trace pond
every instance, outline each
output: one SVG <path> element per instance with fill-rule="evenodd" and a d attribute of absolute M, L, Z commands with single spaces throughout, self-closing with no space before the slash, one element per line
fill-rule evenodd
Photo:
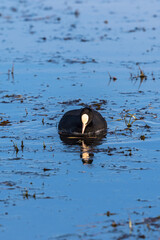
<path fill-rule="evenodd" d="M 116 239 L 158 239 L 160 235 L 160 194 L 159 190 L 160 182 L 160 97 L 160 50 L 159 35 L 160 5 L 158 0 L 151 1 L 111 0 L 92 1 L 86 0 L 57 1 L 53 0 L 18 0 L 8 1 L 2 0 L 0 4 L 0 39 L 1 44 L 0 67 L 0 207 L 0 238 L 6 240 L 13 238 L 17 240 L 33 239 L 64 240 L 78 239 L 91 240 Z M 69 110 L 81 108 L 87 104 L 101 113 L 108 123 L 108 129 L 106 137 L 93 141 L 63 141 L 58 135 L 58 124 L 63 114 Z"/>

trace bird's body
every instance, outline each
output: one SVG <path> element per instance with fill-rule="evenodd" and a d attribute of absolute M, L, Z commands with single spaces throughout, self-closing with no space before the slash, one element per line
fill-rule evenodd
<path fill-rule="evenodd" d="M 91 137 L 101 135 L 106 133 L 107 129 L 107 124 L 105 120 L 101 115 L 100 113 L 96 111 L 89 108 L 81 108 L 83 109 L 78 109 L 69 111 L 64 114 L 60 121 L 58 126 L 59 134 L 65 136 L 72 136 L 87 137 Z"/>

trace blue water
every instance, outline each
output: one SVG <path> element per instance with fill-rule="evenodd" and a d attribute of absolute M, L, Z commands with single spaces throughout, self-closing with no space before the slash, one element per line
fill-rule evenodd
<path fill-rule="evenodd" d="M 90 240 L 117 239 L 158 239 L 160 235 L 159 231 L 160 199 L 159 187 L 160 183 L 159 173 L 160 169 L 159 157 L 160 107 L 160 75 L 159 70 L 160 54 L 159 33 L 160 6 L 158 0 L 150 1 L 132 1 L 128 0 L 100 1 L 36 1 L 25 0 L 19 1 L 1 1 L 0 6 L 1 20 L 0 35 L 1 48 L 0 63 L 0 207 L 0 238 L 6 240 L 14 239 L 18 240 L 33 239 L 63 240 L 80 239 Z M 60 140 L 57 129 L 58 123 L 65 111 L 82 107 L 83 103 L 91 105 L 103 115 L 108 123 L 108 132 L 106 137 L 99 143 L 89 146 L 83 144 L 69 145 Z M 148 78 L 139 78 L 140 68 Z M 89 153 L 92 163 L 84 160 Z M 116 77 L 116 81 L 110 80 L 109 75 Z M 126 125 L 131 122 L 132 126 L 129 130 Z M 14 62 L 14 74 L 10 73 Z M 128 225 L 131 220 L 133 229 Z M 4 127 L 4 121 L 10 121 Z M 20 148 L 23 140 L 24 147 Z"/>

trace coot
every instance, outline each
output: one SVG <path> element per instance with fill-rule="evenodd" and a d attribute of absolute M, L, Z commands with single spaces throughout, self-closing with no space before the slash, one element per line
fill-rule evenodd
<path fill-rule="evenodd" d="M 59 134 L 64 136 L 91 137 L 103 135 L 105 135 L 107 130 L 107 123 L 100 113 L 90 108 L 86 107 L 85 108 L 73 110 L 66 112 L 61 119 L 58 126 Z"/>

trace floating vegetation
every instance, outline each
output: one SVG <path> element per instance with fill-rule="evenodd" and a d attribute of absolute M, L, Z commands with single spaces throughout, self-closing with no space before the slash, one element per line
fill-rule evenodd
<path fill-rule="evenodd" d="M 8 94 L 2 97 L 5 98 L 9 98 L 13 100 L 11 101 L 15 100 L 19 100 L 23 99 L 23 96 L 20 94 L 9 94 L 11 95 Z"/>
<path fill-rule="evenodd" d="M 109 81 L 108 86 L 111 82 L 111 81 L 115 82 L 117 79 L 117 77 L 113 76 L 112 77 L 108 71 L 109 79 Z"/>
<path fill-rule="evenodd" d="M 139 66 L 140 73 L 139 78 L 142 80 L 140 81 L 147 80 L 147 76 L 146 76 L 143 71 Z"/>
<path fill-rule="evenodd" d="M 146 135 L 142 135 L 141 134 L 140 139 L 144 141 L 146 137 L 144 136 Z"/>
<path fill-rule="evenodd" d="M 160 223 L 156 223 L 159 222 L 160 222 L 160 215 L 159 215 L 155 217 L 152 217 L 144 218 L 144 220 L 140 222 L 135 222 L 135 225 L 140 225 L 147 224 L 147 227 L 150 228 L 150 226 L 154 226 L 156 228 L 160 228 Z"/>
<path fill-rule="evenodd" d="M 79 63 L 82 64 L 92 63 L 96 63 L 98 62 L 94 59 L 88 59 L 84 60 L 76 59 L 68 59 L 67 58 L 66 63 L 71 64 Z"/>
<path fill-rule="evenodd" d="M 101 99 L 99 101 L 95 101 L 91 102 L 91 105 L 90 103 L 89 107 L 94 108 L 97 110 L 103 110 L 106 108 L 101 107 L 107 104 L 107 100 Z"/>
<path fill-rule="evenodd" d="M 70 100 L 61 102 L 57 102 L 60 104 L 65 105 L 74 105 L 80 102 L 82 100 L 80 99 L 73 99 L 75 100 Z"/>
<path fill-rule="evenodd" d="M 10 141 L 13 143 L 14 151 L 15 149 L 16 155 L 17 155 L 19 151 L 19 149 L 16 143 L 15 144 L 13 140 Z"/>
<path fill-rule="evenodd" d="M 141 32 L 146 32 L 146 28 L 144 27 L 135 27 L 135 28 L 128 31 L 128 33 L 133 33 L 143 31 Z"/>
<path fill-rule="evenodd" d="M 25 107 L 26 117 L 28 114 L 28 112 L 26 108 Z"/>
<path fill-rule="evenodd" d="M 28 190 L 25 190 L 23 193 L 23 198 L 26 199 L 32 198 L 36 199 L 36 194 L 34 193 L 33 195 L 29 194 Z"/>
<path fill-rule="evenodd" d="M 105 213 L 103 214 L 106 215 L 108 217 L 115 215 L 116 215 L 116 213 L 112 213 L 109 211 L 108 211 Z"/>
<path fill-rule="evenodd" d="M 130 77 L 131 81 L 133 81 L 137 82 L 137 80 L 140 80 L 139 89 L 141 85 L 144 81 L 148 80 L 147 79 L 147 76 L 141 68 L 139 66 L 139 73 L 137 75 L 133 75 L 131 72 Z"/>
<path fill-rule="evenodd" d="M 138 120 L 135 115 L 136 114 L 132 114 L 127 111 L 129 110 L 126 111 L 125 109 L 125 112 L 122 112 L 121 115 L 122 118 L 118 119 L 115 120 L 118 121 L 122 121 L 122 119 L 125 123 L 127 127 L 127 128 L 131 128 L 133 124 L 136 120 Z"/>
<path fill-rule="evenodd" d="M 131 128 L 133 124 L 137 119 L 134 114 L 127 113 L 124 117 L 125 123 L 128 128 Z"/>
<path fill-rule="evenodd" d="M 77 8 L 74 12 L 75 17 L 79 17 L 80 13 L 78 9 Z"/>
<path fill-rule="evenodd" d="M 28 190 L 26 190 L 23 194 L 23 198 L 29 199 L 28 198 L 29 194 L 28 195 Z"/>
<path fill-rule="evenodd" d="M 13 81 L 14 79 L 14 64 L 13 62 L 12 67 L 11 69 L 8 69 L 8 80 L 10 77 L 11 74 Z"/>
<path fill-rule="evenodd" d="M 5 182 L 0 182 L 0 185 L 4 185 L 8 187 L 15 187 L 16 183 L 12 181 L 3 181 Z"/>
<path fill-rule="evenodd" d="M 21 142 L 21 150 L 23 151 L 24 146 L 23 139 Z"/>
<path fill-rule="evenodd" d="M 116 222 L 114 220 L 111 225 L 112 227 L 116 228 L 118 226 Z"/>
<path fill-rule="evenodd" d="M 133 225 L 131 219 L 129 217 L 129 228 L 132 232 L 133 230 Z"/>
<path fill-rule="evenodd" d="M 14 76 L 14 62 L 12 65 L 11 74 L 13 78 Z"/>
<path fill-rule="evenodd" d="M 44 141 L 43 142 L 43 149 L 45 150 L 46 149 L 46 145 Z"/>
<path fill-rule="evenodd" d="M 10 127 L 11 123 L 9 120 L 4 120 L 3 122 L 1 118 L 0 122 L 0 126 L 8 126 L 9 125 Z"/>
<path fill-rule="evenodd" d="M 109 23 L 108 20 L 104 20 L 104 23 L 107 24 Z"/>
<path fill-rule="evenodd" d="M 43 170 L 44 172 L 53 170 L 48 168 L 43 168 Z"/>

